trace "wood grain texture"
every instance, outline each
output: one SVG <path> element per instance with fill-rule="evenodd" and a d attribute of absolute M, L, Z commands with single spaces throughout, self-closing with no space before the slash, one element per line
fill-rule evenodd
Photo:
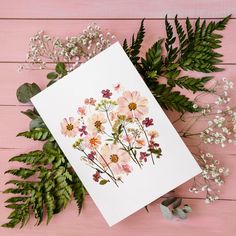
<path fill-rule="evenodd" d="M 49 0 L 41 0 L 40 2 L 36 0 L 21 0 L 19 5 L 15 4 L 16 0 L 9 0 L 4 3 L 4 7 L 0 7 L 0 14 L 1 18 L 11 19 L 12 18 L 27 18 L 31 19 L 40 18 L 45 18 L 49 19 L 58 18 L 58 19 L 65 18 L 69 19 L 74 18 L 83 19 L 92 18 L 90 19 L 109 18 L 115 19 L 120 18 L 126 18 L 130 19 L 135 18 L 163 18 L 167 13 L 170 17 L 174 17 L 177 13 L 181 17 L 188 17 L 195 18 L 199 17 L 208 18 L 220 18 L 229 14 L 234 14 L 236 17 L 236 8 L 234 0 L 192 0 L 188 1 L 184 0 L 167 0 L 122 0 L 101 0 L 97 1 L 91 0 Z"/>
<path fill-rule="evenodd" d="M 231 13 L 233 17 L 224 31 L 223 46 L 219 51 L 224 54 L 223 60 L 225 71 L 220 73 L 213 73 L 217 78 L 226 77 L 236 81 L 236 48 L 235 43 L 236 31 L 236 0 L 177 0 L 118 0 L 114 1 L 106 0 L 95 1 L 91 0 L 23 0 L 19 1 L 13 0 L 1 2 L 0 15 L 0 69 L 1 73 L 0 104 L 0 192 L 5 188 L 4 183 L 12 178 L 9 174 L 4 175 L 4 171 L 18 164 L 8 162 L 9 157 L 40 148 L 42 143 L 15 137 L 16 133 L 23 131 L 28 128 L 29 119 L 19 112 L 30 108 L 29 104 L 23 106 L 19 104 L 15 97 L 15 92 L 18 86 L 25 82 L 37 82 L 43 89 L 47 81 L 45 80 L 46 71 L 25 71 L 21 73 L 16 72 L 17 67 L 24 61 L 28 48 L 29 38 L 37 31 L 43 29 L 49 34 L 64 37 L 78 34 L 92 22 L 97 22 L 103 29 L 115 34 L 120 42 L 125 38 L 130 38 L 132 34 L 137 31 L 141 19 L 145 17 L 147 19 L 145 24 L 147 33 L 144 43 L 143 52 L 156 40 L 165 36 L 164 23 L 164 17 L 167 13 L 172 19 L 177 13 L 180 18 L 189 17 L 193 19 L 198 17 L 210 19 L 221 18 Z M 186 183 L 178 188 L 177 195 L 185 197 L 185 202 L 190 204 L 193 210 L 188 220 L 182 221 L 177 220 L 167 221 L 160 215 L 159 206 L 159 200 L 151 204 L 149 214 L 143 209 L 111 228 L 108 227 L 98 210 L 88 195 L 82 213 L 78 218 L 75 202 L 70 203 L 65 211 L 52 219 L 51 223 L 47 227 L 45 221 L 41 227 L 35 227 L 33 218 L 27 227 L 21 230 L 16 229 L 12 230 L 0 228 L 0 236 L 29 236 L 33 235 L 58 236 L 71 236 L 75 235 L 98 236 L 120 235 L 128 236 L 132 235 L 143 236 L 200 235 L 204 236 L 219 235 L 231 236 L 235 235 L 236 227 L 235 223 L 236 215 L 236 161 L 235 157 L 236 149 L 234 145 L 226 149 L 212 148 L 224 166 L 229 167 L 231 172 L 220 195 L 221 200 L 211 205 L 205 205 L 202 194 L 196 195 L 187 192 L 190 182 Z M 8 196 L 0 193 L 0 224 L 5 223 L 9 212 L 4 206 L 4 202 Z M 194 73 L 195 77 L 203 74 Z M 168 113 L 172 119 L 174 114 Z"/>
<path fill-rule="evenodd" d="M 95 21 L 102 28 L 116 35 L 117 39 L 122 43 L 125 37 L 126 38 L 130 39 L 133 33 L 137 32 L 140 25 L 140 20 L 64 20 L 38 20 L 34 21 L 24 20 L 0 20 L 0 61 L 5 62 L 21 62 L 25 60 L 28 49 L 29 38 L 38 31 L 43 30 L 52 35 L 61 37 L 70 36 L 78 34 L 90 24 Z M 236 28 L 236 19 L 230 21 L 224 33 L 224 38 L 221 40 L 224 47 L 217 50 L 225 55 L 223 58 L 224 63 L 236 63 L 235 52 L 236 54 L 235 43 L 235 37 L 232 37 L 231 31 Z M 165 37 L 165 28 L 164 19 L 160 20 L 146 20 L 145 25 L 146 31 L 146 35 L 142 49 L 142 52 L 145 52 L 147 48 L 153 44 L 156 40 Z M 173 20 L 169 21 L 173 23 Z"/>

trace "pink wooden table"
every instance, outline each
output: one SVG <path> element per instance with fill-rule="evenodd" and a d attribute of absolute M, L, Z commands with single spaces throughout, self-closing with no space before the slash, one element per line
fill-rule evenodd
<path fill-rule="evenodd" d="M 23 106 L 16 101 L 15 92 L 18 86 L 24 82 L 31 82 L 35 81 L 43 87 L 45 83 L 45 71 L 29 71 L 21 73 L 16 72 L 17 66 L 24 61 L 27 50 L 29 39 L 36 31 L 43 29 L 50 34 L 61 36 L 77 34 L 91 22 L 96 21 L 101 27 L 114 33 L 121 42 L 126 37 L 130 37 L 132 33 L 136 31 L 142 18 L 146 18 L 147 35 L 144 43 L 146 47 L 151 45 L 154 41 L 164 35 L 164 17 L 167 12 L 169 17 L 174 17 L 176 13 L 182 18 L 188 16 L 192 18 L 200 17 L 211 19 L 217 19 L 232 13 L 233 17 L 224 33 L 223 46 L 220 50 L 224 55 L 224 63 L 225 71 L 216 75 L 220 77 L 225 76 L 236 81 L 236 31 L 236 0 L 201 0 L 197 1 L 185 0 L 148 0 L 123 0 L 115 1 L 103 0 L 99 1 L 83 0 L 9 0 L 1 1 L 0 14 L 0 69 L 1 73 L 0 102 L 0 191 L 5 189 L 4 183 L 12 177 L 3 174 L 6 169 L 13 167 L 15 163 L 8 163 L 8 159 L 12 156 L 37 148 L 40 144 L 15 137 L 16 133 L 27 129 L 29 120 L 18 112 L 26 109 L 29 105 Z M 184 197 L 186 203 L 190 203 L 194 210 L 188 219 L 183 221 L 177 220 L 168 221 L 162 218 L 158 208 L 158 201 L 151 204 L 149 215 L 145 210 L 141 210 L 112 228 L 109 228 L 91 199 L 87 197 L 82 214 L 78 217 L 75 202 L 71 203 L 64 212 L 54 217 L 48 227 L 45 223 L 35 228 L 33 220 L 22 230 L 0 228 L 0 236 L 12 235 L 57 236 L 73 235 L 92 236 L 110 235 L 114 236 L 119 235 L 130 236 L 183 235 L 219 235 L 230 236 L 236 234 L 236 158 L 228 153 L 236 152 L 234 148 L 221 151 L 224 165 L 230 167 L 231 174 L 222 190 L 221 199 L 212 205 L 205 205 L 202 195 L 193 195 L 187 191 L 188 183 L 181 187 L 178 194 Z M 0 194 L 0 224 L 5 223 L 9 211 L 3 207 L 7 196 Z"/>

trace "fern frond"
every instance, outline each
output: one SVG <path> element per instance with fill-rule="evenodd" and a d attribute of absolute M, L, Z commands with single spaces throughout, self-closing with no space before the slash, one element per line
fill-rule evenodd
<path fill-rule="evenodd" d="M 35 128 L 30 131 L 28 131 L 22 132 L 17 134 L 17 136 L 23 136 L 27 138 L 34 139 L 32 140 L 37 140 L 44 141 L 51 137 L 51 135 L 48 129 L 46 128 L 42 128 L 38 127 L 40 128 Z"/>
<path fill-rule="evenodd" d="M 133 64 L 136 65 L 140 58 L 138 55 L 139 55 L 140 49 L 145 35 L 144 20 L 144 18 L 141 22 L 140 27 L 137 34 L 136 39 L 134 35 L 135 34 L 133 34 L 130 46 L 128 44 L 126 39 L 124 40 L 123 45 L 123 49 L 124 49 L 126 53 L 129 57 Z"/>

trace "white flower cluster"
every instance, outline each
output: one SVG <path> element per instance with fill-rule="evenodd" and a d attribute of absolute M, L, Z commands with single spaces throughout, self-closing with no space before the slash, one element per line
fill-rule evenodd
<path fill-rule="evenodd" d="M 230 170 L 222 166 L 220 166 L 220 162 L 217 160 L 215 160 L 213 154 L 209 153 L 204 153 L 196 157 L 197 159 L 199 164 L 201 165 L 202 171 L 201 175 L 195 178 L 192 187 L 188 190 L 195 193 L 202 192 L 206 192 L 206 197 L 205 202 L 208 203 L 214 202 L 215 200 L 219 199 L 218 192 L 219 194 L 219 190 L 216 189 L 216 186 L 220 186 L 224 184 L 224 177 L 228 175 Z"/>
<path fill-rule="evenodd" d="M 48 62 L 58 63 L 59 61 L 67 63 L 67 70 L 70 71 L 74 69 L 84 62 L 96 55 L 100 52 L 109 47 L 115 38 L 116 37 L 109 32 L 103 33 L 100 27 L 94 23 L 92 23 L 83 32 L 83 33 L 77 36 L 67 37 L 64 39 L 56 37 L 52 37 L 46 34 L 42 31 L 37 32 L 34 36 L 30 38 L 29 52 L 28 53 L 26 62 L 40 69 L 47 69 Z M 18 71 L 28 68 L 25 66 L 20 66 Z"/>
<path fill-rule="evenodd" d="M 205 144 L 216 144 L 222 146 L 220 147 L 225 147 L 226 144 L 232 144 L 230 143 L 236 144 L 236 112 L 234 107 L 230 105 L 231 99 L 229 92 L 230 89 L 233 89 L 233 82 L 223 78 L 222 81 L 224 83 L 219 85 L 223 88 L 223 93 L 217 97 L 213 105 L 208 104 L 205 110 L 203 110 L 203 114 L 208 118 L 208 127 L 200 133 L 200 137 Z"/>

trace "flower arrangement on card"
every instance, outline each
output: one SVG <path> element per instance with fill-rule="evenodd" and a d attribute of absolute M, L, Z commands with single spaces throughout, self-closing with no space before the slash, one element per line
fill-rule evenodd
<path fill-rule="evenodd" d="M 119 97 L 113 100 L 113 93 L 120 93 L 123 89 L 119 83 L 114 86 L 114 92 L 109 89 L 105 89 L 101 91 L 101 100 L 97 101 L 93 98 L 86 98 L 83 105 L 78 107 L 78 117 L 74 117 L 64 118 L 60 124 L 61 128 L 61 133 L 66 137 L 77 138 L 72 146 L 79 151 L 81 155 L 81 159 L 89 166 L 94 169 L 93 180 L 102 185 L 112 181 L 118 188 L 119 182 L 123 182 L 124 176 L 133 172 L 135 166 L 142 168 L 146 162 L 150 162 L 154 165 L 156 159 L 161 157 L 162 151 L 157 140 L 158 132 L 151 127 L 154 125 L 152 118 L 148 117 L 148 99 L 144 97 L 137 91 L 124 90 Z"/>
<path fill-rule="evenodd" d="M 165 22 L 166 30 L 166 37 L 158 40 L 148 49 L 145 55 L 140 55 L 140 51 L 145 35 L 144 20 L 142 20 L 137 34 L 133 35 L 130 44 L 126 38 L 123 43 L 123 48 L 158 102 L 165 109 L 180 115 L 173 123 L 177 127 L 179 134 L 189 147 L 193 155 L 202 169 L 202 173 L 194 179 L 189 191 L 195 194 L 202 192 L 206 193 L 205 203 L 213 202 L 219 198 L 219 187 L 224 184 L 225 178 L 229 171 L 224 165 L 224 158 L 218 160 L 216 155 L 210 150 L 211 146 L 218 145 L 223 148 L 236 143 L 236 110 L 231 100 L 233 92 L 233 82 L 226 79 L 220 80 L 207 75 L 212 72 L 223 71 L 218 66 L 222 56 L 214 50 L 220 47 L 222 35 L 218 33 L 226 28 L 230 15 L 217 22 L 212 21 L 208 22 L 198 19 L 193 22 L 188 19 L 181 23 L 176 16 L 172 25 L 166 16 Z M 138 92 L 127 90 L 118 83 L 112 88 L 105 88 L 101 92 L 101 98 L 98 102 L 93 98 L 85 98 L 84 104 L 78 104 L 78 117 L 63 117 L 58 127 L 65 138 L 71 139 L 71 144 L 80 154 L 80 158 L 94 170 L 92 177 L 96 185 L 113 184 L 118 185 L 125 181 L 125 175 L 131 175 L 135 168 L 145 168 L 146 163 L 158 164 L 158 160 L 162 155 L 162 150 L 158 143 L 158 130 L 153 130 L 153 118 L 148 116 L 147 104 L 148 100 Z M 10 161 L 22 162 L 22 167 L 5 171 L 20 178 L 9 180 L 6 184 L 12 185 L 4 191 L 15 195 L 6 201 L 6 207 L 12 209 L 8 222 L 3 227 L 14 227 L 19 224 L 25 225 L 33 213 L 39 226 L 46 214 L 48 223 L 54 215 L 62 211 L 74 196 L 80 213 L 86 195 L 86 191 L 83 185 L 35 108 L 21 112 L 31 119 L 29 129 L 16 135 L 44 142 L 43 148 L 12 157 Z M 31 38 L 26 63 L 19 67 L 19 71 L 36 69 L 47 70 L 48 87 L 94 56 L 108 47 L 114 42 L 115 36 L 109 32 L 105 32 L 95 24 L 91 24 L 79 35 L 63 38 L 54 37 L 40 31 Z M 192 208 L 186 204 L 182 206 L 182 198 L 170 195 L 159 205 L 164 217 L 170 218 L 174 216 L 184 219 Z M 31 97 L 42 90 L 36 83 L 25 83 L 16 90 L 17 99 L 22 103 L 28 103 Z M 204 73 L 202 77 L 196 78 L 188 74 L 188 71 L 195 71 Z M 212 103 L 206 103 L 205 96 L 211 97 Z M 125 114 L 125 116 L 117 115 L 117 111 Z M 203 129 L 198 127 L 200 123 L 205 125 Z M 144 148 L 144 144 L 148 144 L 148 149 Z"/>

